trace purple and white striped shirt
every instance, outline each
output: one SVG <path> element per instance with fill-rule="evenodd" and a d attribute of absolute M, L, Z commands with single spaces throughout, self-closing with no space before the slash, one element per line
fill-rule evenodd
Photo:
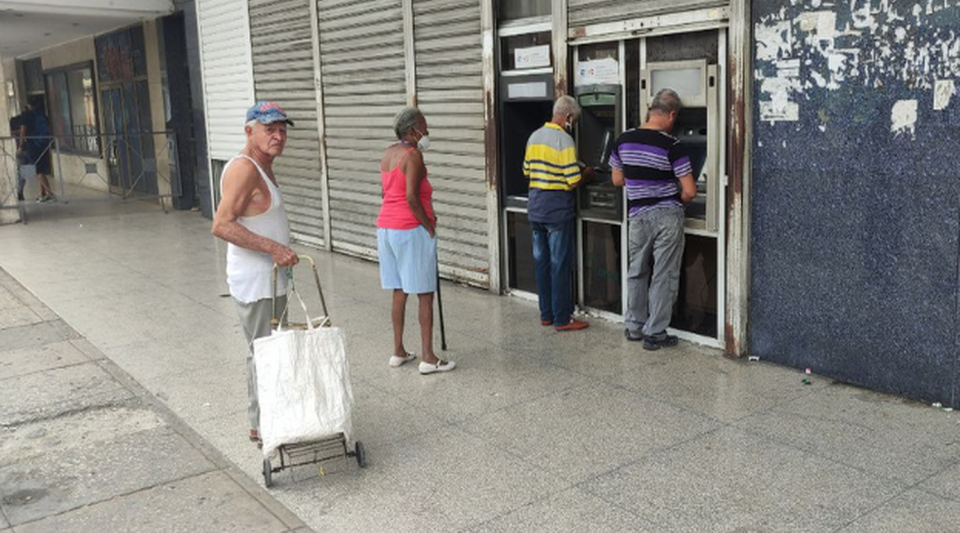
<path fill-rule="evenodd" d="M 634 217 L 650 209 L 665 208 L 684 209 L 680 197 L 681 187 L 678 179 L 692 173 L 691 161 L 678 139 L 660 130 L 646 129 L 632 129 L 620 135 L 611 154 L 610 167 L 623 171 L 629 208 L 628 217 Z"/>

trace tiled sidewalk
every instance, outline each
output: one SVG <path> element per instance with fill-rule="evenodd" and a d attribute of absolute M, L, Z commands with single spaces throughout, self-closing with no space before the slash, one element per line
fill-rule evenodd
<path fill-rule="evenodd" d="M 450 357 L 459 364 L 452 374 L 423 377 L 410 365 L 396 369 L 387 366 L 391 337 L 387 294 L 380 290 L 375 264 L 304 248 L 317 259 L 334 322 L 346 330 L 356 401 L 356 436 L 366 444 L 369 468 L 350 467 L 321 477 L 311 468 L 275 476 L 273 495 L 317 531 L 892 531 L 952 531 L 960 521 L 960 415 L 813 377 L 813 385 L 802 384 L 803 374 L 774 365 L 726 359 L 716 352 L 683 342 L 677 349 L 646 352 L 623 338 L 621 326 L 596 319 L 584 332 L 559 333 L 539 325 L 533 303 L 445 283 L 443 292 Z M 223 245 L 209 235 L 209 222 L 192 213 L 162 213 L 157 207 L 118 203 L 65 207 L 27 225 L 0 227 L 0 265 L 256 481 L 261 482 L 259 452 L 245 440 L 243 342 L 231 300 L 223 297 Z M 408 310 L 408 348 L 418 351 L 415 301 Z M 309 304 L 317 302 L 307 276 L 299 277 Z"/>
<path fill-rule="evenodd" d="M 243 531 L 280 532 L 309 531 L 304 524 L 240 471 L 105 356 L 5 272 L 0 269 L 0 531 L 5 533 L 72 532 L 204 532 Z"/>

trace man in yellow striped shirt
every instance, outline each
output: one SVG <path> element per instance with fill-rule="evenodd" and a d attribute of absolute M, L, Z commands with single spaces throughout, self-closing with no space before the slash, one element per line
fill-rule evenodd
<path fill-rule="evenodd" d="M 588 323 L 573 318 L 573 300 L 571 280 L 573 261 L 576 211 L 574 190 L 584 182 L 574 140 L 568 132 L 580 117 L 581 109 L 575 99 L 569 96 L 561 96 L 554 104 L 552 120 L 533 133 L 528 141 L 523 166 L 524 175 L 529 179 L 528 215 L 533 234 L 533 250 L 542 326 L 553 326 L 559 331 L 579 330 L 588 327 Z"/>

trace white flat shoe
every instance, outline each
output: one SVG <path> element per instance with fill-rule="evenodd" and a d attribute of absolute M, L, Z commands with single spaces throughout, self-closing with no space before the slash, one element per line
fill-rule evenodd
<path fill-rule="evenodd" d="M 407 353 L 405 357 L 395 356 L 397 355 L 392 355 L 389 360 L 389 366 L 394 367 L 400 367 L 405 363 L 416 359 L 416 354 L 412 353 Z"/>
<path fill-rule="evenodd" d="M 456 367 L 456 363 L 452 361 L 437 360 L 439 361 L 433 364 L 420 361 L 419 370 L 420 374 L 424 375 L 441 372 L 447 372 L 452 370 Z"/>

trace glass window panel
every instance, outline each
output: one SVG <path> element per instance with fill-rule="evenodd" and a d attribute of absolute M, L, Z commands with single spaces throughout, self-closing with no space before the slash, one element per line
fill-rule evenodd
<path fill-rule="evenodd" d="M 136 83 L 139 131 L 141 132 L 140 145 L 141 149 L 140 156 L 142 160 L 154 160 L 153 167 L 143 164 L 144 174 L 143 178 L 136 189 L 149 194 L 157 194 L 156 157 L 154 139 L 152 133 L 152 123 L 148 83 L 142 80 Z"/>
<path fill-rule="evenodd" d="M 579 61 L 586 61 L 608 59 L 619 60 L 619 42 L 607 42 L 603 43 L 584 45 L 577 47 Z"/>
<path fill-rule="evenodd" d="M 99 80 L 104 81 L 113 81 L 123 78 L 123 66 L 124 61 L 119 42 L 119 34 L 114 33 L 96 38 Z"/>
<path fill-rule="evenodd" d="M 621 225 L 616 225 L 584 221 L 583 226 L 583 276 L 584 304 L 588 307 L 618 314 L 622 314 L 621 267 Z"/>
<path fill-rule="evenodd" d="M 505 37 L 501 39 L 501 70 L 510 70 L 521 69 L 524 67 L 516 65 L 517 50 L 521 50 L 521 55 L 526 50 L 528 56 L 532 53 L 538 53 L 543 49 L 538 47 L 548 46 L 546 51 L 548 64 L 547 68 L 553 64 L 552 52 L 549 48 L 551 44 L 551 31 Z M 543 66 L 538 65 L 530 68 L 543 68 Z"/>
<path fill-rule="evenodd" d="M 681 61 L 695 59 L 706 59 L 708 64 L 717 64 L 718 54 L 718 38 L 716 29 L 702 32 L 674 34 L 647 38 L 646 43 L 647 62 Z"/>
<path fill-rule="evenodd" d="M 145 44 L 142 26 L 137 26 L 98 37 L 95 43 L 98 60 L 99 81 L 114 81 L 146 76 Z"/>
<path fill-rule="evenodd" d="M 132 76 L 146 76 L 146 56 L 144 35 L 142 26 L 137 26 L 129 30 L 130 40 L 130 52 L 132 72 Z"/>
<path fill-rule="evenodd" d="M 84 77 L 87 71 L 85 69 L 70 71 L 66 73 L 70 99 L 71 121 L 74 127 L 73 133 L 78 134 L 82 134 L 86 132 L 87 120 L 86 103 L 84 99 Z"/>
<path fill-rule="evenodd" d="M 58 138 L 61 150 L 69 152 L 98 153 L 97 126 L 94 91 L 92 80 L 92 70 L 88 65 L 46 74 L 47 93 L 49 102 L 47 113 L 52 131 Z"/>
<path fill-rule="evenodd" d="M 507 232 L 509 259 L 509 272 L 510 288 L 524 291 L 536 294 L 537 292 L 533 254 L 532 233 L 526 213 L 507 212 Z"/>
<path fill-rule="evenodd" d="M 49 107 L 46 111 L 51 131 L 58 139 L 62 150 L 71 151 L 73 147 L 71 132 L 71 120 L 69 90 L 67 82 L 67 77 L 64 71 L 46 75 L 48 103 Z"/>
<path fill-rule="evenodd" d="M 500 20 L 512 20 L 532 17 L 547 16 L 551 15 L 551 0 L 499 0 L 499 7 L 498 14 Z"/>
<path fill-rule="evenodd" d="M 33 58 L 35 59 L 26 60 L 22 62 L 24 78 L 25 90 L 27 94 L 35 94 L 44 92 L 44 82 L 42 70 L 41 58 Z"/>
<path fill-rule="evenodd" d="M 624 129 L 641 126 L 645 113 L 646 109 L 641 109 L 640 100 L 640 87 L 639 40 L 632 40 L 625 42 L 625 59 L 624 63 L 626 70 L 626 96 L 625 100 L 627 115 L 627 122 L 624 126 Z"/>
<path fill-rule="evenodd" d="M 700 68 L 684 68 L 680 69 L 657 69 L 652 71 L 651 76 L 651 94 L 656 94 L 661 90 L 667 88 L 674 90 L 680 96 L 682 101 L 684 96 L 701 96 L 703 89 L 704 74 Z"/>
<path fill-rule="evenodd" d="M 574 84 L 578 87 L 586 85 L 605 84 L 620 85 L 619 42 L 608 42 L 578 46 L 576 52 L 579 63 L 574 74 Z"/>
<path fill-rule="evenodd" d="M 134 77 L 134 70 L 132 56 L 132 52 L 131 36 L 129 31 L 121 31 L 117 37 L 117 46 L 120 59 L 118 66 L 118 75 L 116 79 L 128 79 Z"/>
<path fill-rule="evenodd" d="M 679 292 L 671 322 L 672 327 L 713 338 L 717 338 L 717 315 L 718 311 L 717 296 L 717 239 L 688 234 L 685 238 L 683 262 L 681 273 Z"/>

